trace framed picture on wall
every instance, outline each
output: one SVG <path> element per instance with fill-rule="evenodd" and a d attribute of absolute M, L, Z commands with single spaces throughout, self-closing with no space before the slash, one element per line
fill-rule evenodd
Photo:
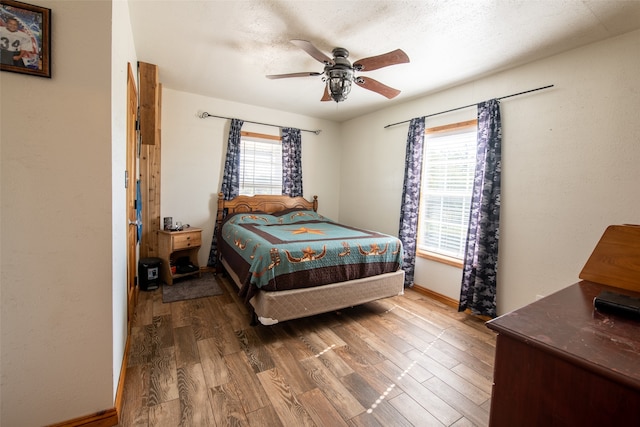
<path fill-rule="evenodd" d="M 45 8 L 11 0 L 0 0 L 0 49 L 1 59 L 0 70 L 46 77 L 51 78 L 50 50 L 51 42 L 51 10 Z"/>

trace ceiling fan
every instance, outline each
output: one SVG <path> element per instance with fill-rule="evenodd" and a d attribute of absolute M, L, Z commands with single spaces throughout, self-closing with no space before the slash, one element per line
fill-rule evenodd
<path fill-rule="evenodd" d="M 409 59 L 405 52 L 400 49 L 376 56 L 361 59 L 351 64 L 348 59 L 349 53 L 347 49 L 339 47 L 334 48 L 331 54 L 335 57 L 331 58 L 315 47 L 311 42 L 303 40 L 291 40 L 292 43 L 302 49 L 315 59 L 325 65 L 323 72 L 305 72 L 271 75 L 265 76 L 270 79 L 275 79 L 295 77 L 322 76 L 322 80 L 326 83 L 324 93 L 320 101 L 331 101 L 340 102 L 345 100 L 351 89 L 352 83 L 380 94 L 390 99 L 398 95 L 401 91 L 385 85 L 369 77 L 356 76 L 356 72 L 370 71 L 396 64 L 408 63 Z"/>

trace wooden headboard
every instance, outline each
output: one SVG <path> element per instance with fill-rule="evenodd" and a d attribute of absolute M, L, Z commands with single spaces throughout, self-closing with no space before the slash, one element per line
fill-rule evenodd
<path fill-rule="evenodd" d="M 293 197 L 282 195 L 266 195 L 244 196 L 238 196 L 231 200 L 225 200 L 223 193 L 218 193 L 218 205 L 216 221 L 218 230 L 220 230 L 224 216 L 225 211 L 229 214 L 235 213 L 250 212 L 258 211 L 268 213 L 272 213 L 294 208 L 311 210 L 316 211 L 318 206 L 317 196 L 313 196 L 313 201 L 309 201 L 301 197 Z"/>

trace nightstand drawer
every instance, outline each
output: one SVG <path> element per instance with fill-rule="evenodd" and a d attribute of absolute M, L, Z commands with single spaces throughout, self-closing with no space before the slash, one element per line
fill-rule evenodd
<path fill-rule="evenodd" d="M 172 236 L 173 244 L 173 250 L 178 250 L 196 247 L 201 245 L 201 234 L 198 230 L 198 232 L 188 233 L 183 233 Z"/>

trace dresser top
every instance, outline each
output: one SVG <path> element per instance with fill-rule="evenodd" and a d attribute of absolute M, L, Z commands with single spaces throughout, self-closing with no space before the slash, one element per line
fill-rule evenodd
<path fill-rule="evenodd" d="M 638 297 L 639 293 L 586 281 L 581 281 L 524 307 L 489 321 L 486 326 L 495 331 L 553 354 L 583 368 L 597 372 L 616 381 L 625 383 L 634 388 L 640 389 L 640 321 L 594 310 L 593 300 L 603 289 Z"/>

